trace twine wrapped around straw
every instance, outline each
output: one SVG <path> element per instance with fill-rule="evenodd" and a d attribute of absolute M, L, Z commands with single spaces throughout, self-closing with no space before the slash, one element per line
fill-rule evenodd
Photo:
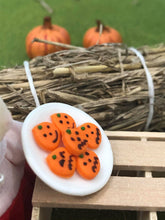
<path fill-rule="evenodd" d="M 51 102 L 63 102 L 78 107 L 89 114 L 98 121 L 103 128 L 107 130 L 136 130 L 140 131 L 144 130 L 149 110 L 148 105 L 149 99 L 147 82 L 144 70 L 138 57 L 132 52 L 122 45 L 108 44 L 103 45 L 99 45 L 86 49 L 77 48 L 69 50 L 65 50 L 50 54 L 46 56 L 34 58 L 30 62 L 30 66 L 36 90 L 41 104 Z M 28 113 L 36 107 L 32 96 L 23 66 L 14 68 L 4 69 L 0 71 L 0 95 L 3 99 L 12 113 L 14 118 L 18 120 L 24 120 Z M 151 131 L 165 131 L 165 47 L 161 45 L 153 48 L 144 47 L 139 48 L 144 57 L 153 79 L 155 92 L 155 99 L 154 116 L 149 129 Z"/>

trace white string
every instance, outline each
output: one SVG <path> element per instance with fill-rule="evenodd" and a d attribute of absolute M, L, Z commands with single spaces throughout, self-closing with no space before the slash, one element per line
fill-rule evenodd
<path fill-rule="evenodd" d="M 29 66 L 29 62 L 28 61 L 24 61 L 24 64 L 23 62 L 25 69 L 26 75 L 28 80 L 31 91 L 36 105 L 36 107 L 40 106 L 39 99 L 38 99 L 36 91 L 34 85 L 33 80 Z"/>
<path fill-rule="evenodd" d="M 145 131 L 146 130 L 148 129 L 153 117 L 154 111 L 154 86 L 153 82 L 152 77 L 146 65 L 145 60 L 141 53 L 136 49 L 132 47 L 128 48 L 135 53 L 139 58 L 142 64 L 146 74 L 148 86 L 149 98 L 149 112 L 147 120 L 145 127 Z"/>
<path fill-rule="evenodd" d="M 141 53 L 136 49 L 132 47 L 130 47 L 129 50 L 133 51 L 139 58 L 142 64 L 146 74 L 148 86 L 149 96 L 149 112 L 147 120 L 145 127 L 145 131 L 146 130 L 148 129 L 153 117 L 154 111 L 154 86 L 153 82 L 152 77 L 146 65 L 145 60 Z M 40 106 L 39 99 L 38 99 L 36 91 L 34 86 L 32 77 L 31 72 L 29 67 L 29 63 L 28 61 L 24 61 L 24 65 L 26 74 L 28 79 L 31 91 L 35 101 L 35 103 L 37 107 Z"/>

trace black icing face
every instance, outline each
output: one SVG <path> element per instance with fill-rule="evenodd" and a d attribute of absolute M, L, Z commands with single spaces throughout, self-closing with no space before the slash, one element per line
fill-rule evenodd
<path fill-rule="evenodd" d="M 101 133 L 99 129 L 95 124 L 91 123 L 84 123 L 82 126 L 83 129 L 82 130 L 84 135 L 88 142 L 88 147 L 93 149 L 97 149 L 95 148 L 99 147 L 100 144 L 102 139 Z"/>
<path fill-rule="evenodd" d="M 59 175 L 62 176 L 67 177 L 72 176 L 75 171 L 76 163 L 75 157 L 68 152 L 65 147 L 60 147 L 56 149 L 49 155 L 48 154 L 47 161 L 51 169 L 54 173 Z"/>
<path fill-rule="evenodd" d="M 68 128 L 74 128 L 76 125 L 74 119 L 69 115 L 65 113 L 56 113 L 52 115 L 51 114 L 51 119 L 53 123 L 57 126 L 58 129 L 62 132 Z"/>
<path fill-rule="evenodd" d="M 84 155 L 84 160 L 83 165 L 86 167 L 88 167 L 88 169 L 95 173 L 97 170 L 99 163 L 99 159 L 96 155 L 92 155 L 94 154 L 88 151 L 87 151 L 84 153 L 85 157 Z"/>
<path fill-rule="evenodd" d="M 76 127 L 78 128 L 70 129 L 71 128 L 67 129 L 66 130 L 63 134 L 63 142 L 68 151 L 72 154 L 76 156 L 78 156 L 85 151 L 88 145 L 88 141 L 85 137 L 81 129 L 81 127 Z"/>
<path fill-rule="evenodd" d="M 83 173 L 84 177 L 88 179 L 91 179 L 95 177 L 99 171 L 100 169 L 100 162 L 98 157 L 95 152 L 88 150 L 87 150 L 81 155 L 80 155 L 77 162 L 78 166 L 77 165 L 78 169 L 78 172 Z"/>
<path fill-rule="evenodd" d="M 53 123 L 47 122 L 42 122 L 34 127 L 32 131 L 33 133 L 34 138 L 38 145 L 46 150 L 53 150 L 58 146 L 60 139 L 60 134 L 58 130 Z"/>
<path fill-rule="evenodd" d="M 58 137 L 59 135 L 57 131 L 57 129 L 56 129 L 52 126 L 49 124 L 48 125 L 44 126 L 46 125 L 38 125 L 38 132 L 41 132 L 42 133 L 40 138 L 43 139 L 44 142 L 46 140 L 49 145 L 49 141 L 51 143 L 56 143 L 59 137 Z"/>

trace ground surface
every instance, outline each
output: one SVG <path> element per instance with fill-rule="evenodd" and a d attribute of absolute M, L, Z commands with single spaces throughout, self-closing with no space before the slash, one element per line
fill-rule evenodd
<path fill-rule="evenodd" d="M 51 7 L 54 11 L 52 17 L 53 22 L 66 28 L 69 32 L 71 36 L 72 44 L 82 46 L 82 39 L 85 32 L 88 28 L 95 25 L 95 20 L 99 19 L 103 21 L 105 25 L 111 26 L 117 29 L 122 34 L 124 42 L 129 46 L 139 47 L 143 45 L 153 45 L 161 43 L 165 43 L 165 39 L 164 35 L 165 31 L 164 19 L 165 1 L 161 0 L 123 0 L 125 1 L 117 0 L 89 0 L 91 1 L 83 0 L 45 0 Z M 37 0 L 5 0 L 0 1 L 0 31 L 1 29 L 0 38 L 0 67 L 2 68 L 5 66 L 9 67 L 22 64 L 23 60 L 28 59 L 25 49 L 25 39 L 28 32 L 34 27 L 41 24 L 44 16 L 48 15 L 48 12 L 39 4 Z"/>

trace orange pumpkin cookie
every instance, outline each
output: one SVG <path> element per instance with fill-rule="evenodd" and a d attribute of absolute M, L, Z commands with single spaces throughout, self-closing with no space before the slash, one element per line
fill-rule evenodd
<path fill-rule="evenodd" d="M 86 150 L 85 152 L 78 157 L 77 157 L 76 161 L 76 165 L 77 171 L 79 174 L 81 176 L 86 179 L 93 179 L 98 173 L 100 169 L 100 162 L 98 157 L 96 153 L 90 150 Z"/>
<path fill-rule="evenodd" d="M 60 133 L 59 131 L 53 123 L 47 122 L 43 122 L 35 126 L 32 130 L 33 136 L 36 142 L 39 146 L 40 147 L 45 150 L 50 151 L 51 151 L 58 147 L 60 140 Z"/>
<path fill-rule="evenodd" d="M 62 140 L 64 145 L 70 153 L 76 156 L 78 156 L 84 152 L 85 152 L 86 149 L 88 144 L 87 145 L 88 140 L 86 138 L 84 134 L 84 132 L 82 132 L 82 126 L 79 126 L 79 127 L 71 129 L 70 128 L 66 130 L 64 131 L 66 132 L 63 132 Z"/>
<path fill-rule="evenodd" d="M 49 167 L 52 171 L 53 172 L 57 175 L 61 177 L 65 177 L 66 178 L 70 177 L 74 174 L 76 167 L 76 161 L 75 157 L 68 152 L 65 147 L 60 147 L 56 149 L 47 156 L 46 160 Z"/>
<path fill-rule="evenodd" d="M 88 141 L 88 147 L 92 149 L 94 149 L 98 148 L 101 142 L 102 138 L 101 133 L 99 129 L 95 124 L 91 123 L 85 123 L 80 126 L 83 128 L 82 130 L 85 136 Z"/>
<path fill-rule="evenodd" d="M 61 133 L 68 128 L 72 128 L 76 127 L 76 125 L 74 119 L 69 115 L 65 113 L 56 113 L 52 115 L 51 114 L 51 119 L 53 123 L 58 128 Z"/>

